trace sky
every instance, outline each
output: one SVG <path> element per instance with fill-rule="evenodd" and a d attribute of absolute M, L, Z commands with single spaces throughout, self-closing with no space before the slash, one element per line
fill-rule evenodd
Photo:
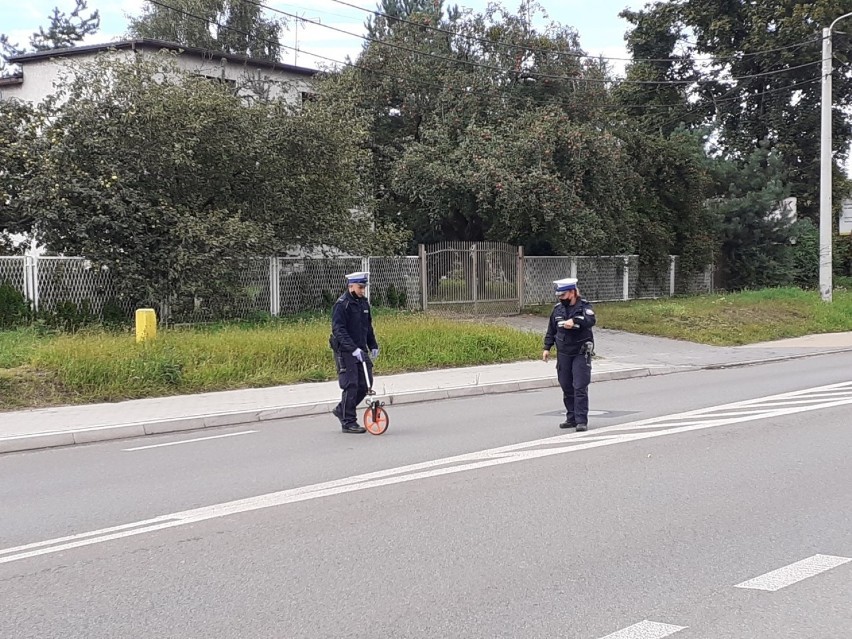
<path fill-rule="evenodd" d="M 579 32 L 581 45 L 589 54 L 620 58 L 628 58 L 624 45 L 624 34 L 629 25 L 617 15 L 625 8 L 641 9 L 646 0 L 538 0 L 550 20 L 574 28 Z M 360 50 L 363 41 L 359 38 L 341 34 L 320 26 L 301 22 L 297 29 L 292 19 L 288 31 L 282 36 L 282 44 L 301 51 L 285 50 L 281 61 L 308 67 L 317 67 L 325 63 L 307 54 L 314 53 L 342 61 L 348 53 L 354 60 Z M 54 7 L 69 13 L 75 5 L 74 0 L 0 0 L 0 33 L 8 33 L 11 41 L 23 45 L 27 43 L 30 34 L 41 25 L 46 25 Z M 358 34 L 365 34 L 364 23 L 368 13 L 337 3 L 333 0 L 260 0 L 266 5 L 314 21 Z M 101 11 L 101 31 L 88 39 L 86 43 L 99 43 L 119 39 L 126 30 L 127 15 L 138 15 L 144 0 L 89 0 L 89 9 Z M 477 11 L 484 10 L 489 0 L 459 0 L 449 3 Z M 377 0 L 344 0 L 348 3 L 368 9 L 376 9 Z M 507 0 L 501 3 L 509 10 L 517 10 L 519 0 Z M 623 69 L 623 63 L 612 62 L 616 71 Z M 537 26 L 544 26 L 540 17 L 536 22 Z"/>

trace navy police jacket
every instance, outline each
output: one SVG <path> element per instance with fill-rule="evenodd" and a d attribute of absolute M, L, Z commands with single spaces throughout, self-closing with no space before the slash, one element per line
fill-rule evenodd
<path fill-rule="evenodd" d="M 596 322 L 595 314 L 589 302 L 584 299 L 578 299 L 575 305 L 571 305 L 566 301 L 559 301 L 553 308 L 544 340 L 544 350 L 549 350 L 556 344 L 558 354 L 569 355 L 579 355 L 584 344 L 594 341 L 592 329 Z M 560 328 L 559 323 L 569 319 L 573 320 L 574 328 Z"/>
<path fill-rule="evenodd" d="M 372 325 L 370 305 L 366 298 L 357 297 L 348 291 L 338 298 L 333 307 L 332 314 L 332 327 L 331 346 L 334 351 L 350 354 L 359 348 L 368 353 L 370 349 L 378 348 Z"/>

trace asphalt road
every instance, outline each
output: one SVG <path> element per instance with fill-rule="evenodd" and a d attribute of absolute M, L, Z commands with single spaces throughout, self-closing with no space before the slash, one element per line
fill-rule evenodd
<path fill-rule="evenodd" d="M 381 437 L 342 435 L 328 418 L 289 420 L 248 430 L 231 428 L 0 456 L 0 638 L 392 638 L 481 637 L 611 639 L 846 638 L 852 635 L 852 353 L 760 366 L 593 384 L 591 431 L 579 435 L 559 430 L 559 392 L 542 391 L 392 407 L 390 431 Z"/>

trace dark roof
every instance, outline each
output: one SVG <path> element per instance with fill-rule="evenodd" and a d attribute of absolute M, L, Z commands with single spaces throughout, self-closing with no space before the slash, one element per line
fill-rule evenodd
<path fill-rule="evenodd" d="M 21 73 L 17 73 L 10 76 L 0 77 L 0 86 L 7 86 L 19 84 L 23 83 L 23 76 Z"/>
<path fill-rule="evenodd" d="M 21 64 L 29 61 L 62 57 L 69 57 L 106 51 L 113 49 L 146 49 L 158 51 L 164 49 L 174 50 L 203 57 L 223 58 L 229 61 L 241 64 L 248 64 L 255 67 L 274 69 L 300 75 L 313 76 L 317 74 L 318 70 L 276 62 L 252 58 L 243 55 L 226 53 L 214 50 L 183 46 L 176 43 L 152 39 L 143 38 L 118 41 L 109 43 L 61 48 L 35 52 L 12 57 L 8 59 L 10 63 Z"/>

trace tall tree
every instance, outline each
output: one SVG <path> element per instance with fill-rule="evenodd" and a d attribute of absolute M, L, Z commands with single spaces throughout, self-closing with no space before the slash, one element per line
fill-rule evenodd
<path fill-rule="evenodd" d="M 85 15 L 88 8 L 87 0 L 75 0 L 75 7 L 69 15 L 56 7 L 49 18 L 49 25 L 46 29 L 40 26 L 38 31 L 33 33 L 30 38 L 29 46 L 32 51 L 40 51 L 63 47 L 73 46 L 88 36 L 97 32 L 100 26 L 100 16 L 97 10 Z M 25 53 L 27 49 L 11 42 L 6 34 L 0 34 L 0 75 L 8 71 L 7 61 L 9 57 Z"/>
<path fill-rule="evenodd" d="M 633 186 L 631 202 L 618 219 L 619 228 L 631 233 L 634 240 L 630 249 L 640 257 L 640 281 L 658 286 L 664 284 L 653 279 L 666 271 L 670 254 L 678 254 L 682 267 L 689 271 L 702 270 L 715 259 L 719 240 L 717 218 L 706 205 L 706 199 L 711 194 L 712 175 L 704 147 L 706 137 L 699 132 L 689 132 L 679 129 L 668 136 L 664 136 L 629 130 L 619 127 L 619 136 L 623 139 L 630 166 L 637 176 Z"/>
<path fill-rule="evenodd" d="M 693 114 L 700 113 L 716 122 L 723 153 L 743 161 L 762 144 L 780 154 L 784 176 L 798 200 L 799 213 L 816 220 L 818 212 L 819 154 L 821 30 L 839 16 L 852 11 L 852 0 L 675 0 L 666 3 L 658 2 L 630 15 L 635 26 L 627 39 L 634 47 L 648 40 L 642 25 L 655 24 L 657 30 L 686 43 L 683 56 L 711 58 L 700 65 L 699 90 L 692 94 Z M 838 163 L 846 159 L 852 132 L 849 118 L 844 115 L 852 104 L 852 61 L 847 53 L 851 40 L 843 28 L 834 33 L 834 158 Z M 836 170 L 835 190 L 844 187 L 840 171 Z M 647 96 L 657 88 L 649 87 L 642 90 Z"/>
<path fill-rule="evenodd" d="M 129 34 L 134 37 L 157 39 L 181 44 L 187 46 L 245 55 L 254 58 L 273 61 L 279 60 L 281 51 L 280 36 L 285 27 L 284 20 L 265 17 L 260 3 L 243 0 L 168 0 L 162 3 L 147 2 L 139 16 L 131 17 L 129 21 Z"/>
<path fill-rule="evenodd" d="M 18 101 L 8 101 L 0 100 L 0 253 L 10 251 L 14 245 L 13 236 L 30 237 L 33 230 L 33 217 L 26 204 L 25 194 L 28 188 L 29 182 L 39 165 L 39 130 L 45 123 L 38 111 L 29 104 Z"/>
<path fill-rule="evenodd" d="M 416 18 L 432 26 L 438 25 L 444 17 L 444 0 L 380 0 L 377 5 L 376 15 L 368 18 L 365 24 L 368 36 L 372 38 L 379 38 L 387 35 L 391 29 L 405 21 Z M 449 11 L 449 21 L 454 21 L 460 14 L 457 6 L 453 6 Z"/>
<path fill-rule="evenodd" d="M 619 15 L 633 25 L 627 40 L 627 48 L 635 60 L 628 66 L 626 76 L 627 82 L 617 85 L 612 96 L 635 126 L 667 137 L 682 125 L 699 125 L 707 119 L 707 108 L 703 105 L 690 105 L 689 100 L 691 92 L 689 81 L 698 78 L 690 50 L 685 46 L 673 4 L 657 3 L 654 11 L 640 11 L 624 10 Z"/>
<path fill-rule="evenodd" d="M 442 3 L 418 2 L 419 11 L 403 19 L 377 18 L 374 22 L 375 41 L 366 45 L 354 68 L 344 74 L 370 124 L 373 190 L 379 219 L 398 221 L 413 232 L 415 242 L 446 240 L 497 240 L 523 244 L 532 254 L 632 252 L 639 245 L 657 257 L 684 250 L 687 226 L 696 232 L 693 237 L 711 241 L 706 216 L 700 216 L 704 181 L 695 178 L 668 202 L 679 221 L 658 234 L 643 234 L 639 193 L 655 188 L 666 180 L 656 178 L 662 169 L 672 182 L 696 175 L 689 170 L 701 159 L 701 142 L 695 140 L 656 146 L 635 131 L 635 121 L 612 111 L 611 72 L 602 61 L 585 56 L 575 29 L 557 24 L 536 28 L 540 6 L 524 0 L 515 12 L 491 4 L 483 13 L 441 13 Z M 646 166 L 636 159 L 651 154 L 660 160 L 659 166 Z M 408 10 L 414 3 L 386 1 L 383 14 L 395 6 Z M 674 214 L 660 216 L 659 224 L 671 223 Z"/>
<path fill-rule="evenodd" d="M 780 210 L 781 203 L 789 194 L 789 188 L 782 180 L 783 168 L 779 154 L 771 152 L 766 148 L 757 148 L 744 161 L 717 160 L 712 170 L 714 194 L 711 205 L 719 220 L 722 239 L 720 269 L 726 288 L 733 289 L 782 285 L 792 283 L 796 278 L 793 272 L 791 240 L 795 233 L 790 221 Z"/>
<path fill-rule="evenodd" d="M 276 101 L 247 105 L 224 86 L 179 70 L 169 56 L 126 62 L 112 57 L 96 60 L 65 81 L 54 102 L 44 103 L 38 162 L 28 165 L 32 175 L 7 199 L 36 222 L 38 239 L 51 250 L 84 256 L 111 270 L 122 293 L 132 301 L 208 297 L 235 281 L 248 258 L 282 252 L 290 248 L 329 245 L 360 253 L 375 237 L 366 220 L 353 217 L 352 210 L 363 204 L 361 174 L 363 128 L 350 103 L 313 102 L 298 110 Z M 171 82 L 150 82 L 150 77 L 170 77 Z"/>
<path fill-rule="evenodd" d="M 504 138 L 513 123 L 523 115 L 551 104 L 556 112 L 571 118 L 594 108 L 595 101 L 606 100 L 601 83 L 582 83 L 583 76 L 599 79 L 602 73 L 596 65 L 585 66 L 577 57 L 581 52 L 575 30 L 555 24 L 542 33 L 530 23 L 537 6 L 525 1 L 516 14 L 494 5 L 481 14 L 450 12 L 442 18 L 442 2 L 420 2 L 396 3 L 404 12 L 419 9 L 402 20 L 376 19 L 373 31 L 378 41 L 367 44 L 358 60 L 358 69 L 350 70 L 362 108 L 371 118 L 374 191 L 381 219 L 402 220 L 420 241 L 442 237 L 457 239 L 480 239 L 490 231 L 491 222 L 479 216 L 476 209 L 464 211 L 459 207 L 444 211 L 447 217 L 457 216 L 457 220 L 435 220 L 418 198 L 412 196 L 411 181 L 400 175 L 406 150 L 424 143 L 427 136 L 454 146 L 463 145 L 467 128 L 492 129 L 493 138 Z M 427 148 L 418 149 L 421 159 L 432 157 Z M 563 76 L 574 79 L 562 82 L 552 80 Z M 392 2 L 383 7 L 390 12 Z"/>
<path fill-rule="evenodd" d="M 395 174 L 394 186 L 398 193 L 416 203 L 440 238 L 467 240 L 498 240 L 526 246 L 530 250 L 582 253 L 587 252 L 623 252 L 631 249 L 631 230 L 619 224 L 620 213 L 629 208 L 628 188 L 633 181 L 618 139 L 591 126 L 571 122 L 569 118 L 553 109 L 541 108 L 518 114 L 517 118 L 502 118 L 496 125 L 486 121 L 477 121 L 458 129 L 437 119 L 426 127 L 421 141 L 409 145 Z"/>

